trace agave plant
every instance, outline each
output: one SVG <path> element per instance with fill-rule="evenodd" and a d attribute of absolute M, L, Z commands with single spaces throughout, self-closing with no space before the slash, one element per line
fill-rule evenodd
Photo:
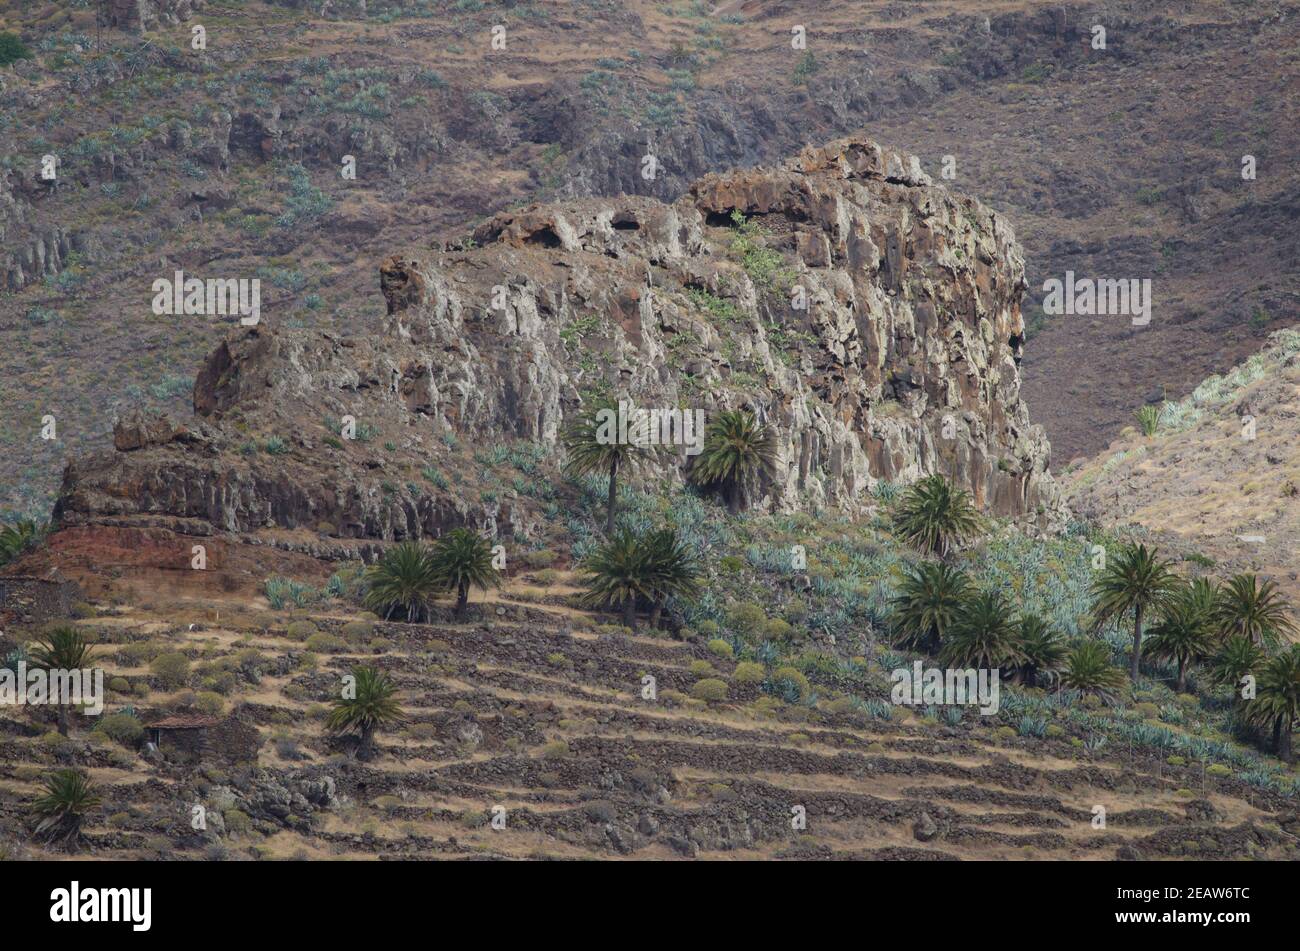
<path fill-rule="evenodd" d="M 492 548 L 489 541 L 470 529 L 454 529 L 436 540 L 431 553 L 431 560 L 436 577 L 441 585 L 455 590 L 457 595 L 455 617 L 462 618 L 467 605 L 470 588 L 475 587 L 484 590 L 501 584 L 501 575 L 493 564 Z"/>
<path fill-rule="evenodd" d="M 1154 436 L 1158 430 L 1161 417 L 1161 407 L 1154 405 L 1148 404 L 1141 407 L 1135 414 L 1142 432 L 1145 436 L 1150 437 Z"/>
<path fill-rule="evenodd" d="M 1040 616 L 1031 613 L 1022 615 L 1019 621 L 1019 647 L 1022 657 L 1018 667 L 1022 682 L 1029 687 L 1038 687 L 1040 678 L 1049 682 L 1057 677 L 1066 652 L 1064 639 Z"/>
<path fill-rule="evenodd" d="M 932 654 L 937 653 L 943 642 L 944 636 L 959 612 L 970 589 L 970 582 L 965 573 L 956 568 L 940 562 L 925 562 L 909 570 L 892 602 L 892 619 L 895 629 L 899 632 L 901 645 L 910 649 Z"/>
<path fill-rule="evenodd" d="M 1094 599 L 1093 615 L 1098 628 L 1108 620 L 1124 618 L 1132 611 L 1134 619 L 1133 649 L 1129 677 L 1136 682 L 1141 658 L 1144 616 L 1149 612 L 1162 611 L 1172 604 L 1180 588 L 1180 579 L 1171 571 L 1170 562 L 1160 559 L 1156 549 L 1147 549 L 1145 545 L 1128 545 L 1106 564 L 1092 588 Z"/>
<path fill-rule="evenodd" d="M 58 770 L 43 780 L 45 794 L 36 800 L 31 807 L 38 820 L 35 830 L 36 836 L 74 851 L 80 843 L 84 818 L 92 810 L 99 806 L 101 801 L 88 777 L 77 769 L 67 768 Z"/>
<path fill-rule="evenodd" d="M 939 655 L 941 662 L 948 666 L 966 668 L 998 669 L 1019 665 L 1025 658 L 1020 648 L 1017 628 L 1012 622 L 1009 608 L 1001 594 L 995 591 L 985 591 L 977 594 L 966 602 L 956 616 L 947 639 Z"/>
<path fill-rule="evenodd" d="M 1292 734 L 1300 714 L 1300 645 L 1294 645 L 1267 661 L 1259 676 L 1257 686 L 1257 696 L 1245 706 L 1246 720 L 1272 729 L 1274 750 L 1281 759 L 1288 764 L 1294 761 Z"/>
<path fill-rule="evenodd" d="M 70 626 L 57 626 L 48 631 L 31 647 L 29 664 L 46 671 L 69 671 L 87 669 L 91 667 L 93 651 L 80 629 Z M 59 734 L 68 736 L 68 705 L 60 703 L 57 708 Z"/>
<path fill-rule="evenodd" d="M 426 547 L 412 540 L 390 547 L 366 573 L 367 590 L 364 600 L 365 607 L 389 620 L 397 611 L 404 611 L 408 622 L 416 622 L 427 618 L 429 610 L 442 583 L 431 555 Z"/>
<path fill-rule="evenodd" d="M 1123 687 L 1124 679 L 1121 671 L 1111 664 L 1109 648 L 1103 641 L 1089 640 L 1078 645 L 1070 652 L 1060 676 L 1060 683 L 1064 688 L 1078 691 L 1082 694 L 1099 696 L 1108 702 L 1113 702 L 1117 691 Z"/>
<path fill-rule="evenodd" d="M 1183 587 L 1161 621 L 1152 628 L 1147 648 L 1152 655 L 1173 661 L 1177 664 L 1176 691 L 1182 694 L 1186 689 L 1186 673 L 1189 665 L 1207 656 L 1213 648 L 1211 621 L 1205 590 L 1209 586 L 1202 584 L 1199 588 L 1194 584 Z M 1210 587 L 1210 598 L 1214 594 Z"/>
<path fill-rule="evenodd" d="M 1255 643 L 1270 647 L 1276 646 L 1280 636 L 1296 634 L 1296 628 L 1289 616 L 1290 605 L 1271 579 L 1260 584 L 1255 574 L 1239 574 L 1234 576 L 1220 588 L 1215 602 L 1214 617 L 1219 632 L 1223 637 L 1245 636 Z"/>
<path fill-rule="evenodd" d="M 719 486 L 725 496 L 730 514 L 737 515 L 744 505 L 745 484 L 753 478 L 774 468 L 776 460 L 776 443 L 774 435 L 766 426 L 759 423 L 753 413 L 745 410 L 732 410 L 719 413 L 707 426 L 702 450 L 691 470 L 691 479 L 701 486 Z"/>
<path fill-rule="evenodd" d="M 901 539 L 928 554 L 944 559 L 965 541 L 975 536 L 982 529 L 982 522 L 969 493 L 952 485 L 943 476 L 936 474 L 917 481 L 904 492 L 893 514 L 894 529 Z"/>
<path fill-rule="evenodd" d="M 617 430 L 619 403 L 613 399 L 605 398 L 596 401 L 567 428 L 562 438 L 567 455 L 565 470 L 570 476 L 601 472 L 608 472 L 608 494 L 606 518 L 606 535 L 613 535 L 617 503 L 617 481 L 620 471 L 632 472 L 654 455 L 642 432 L 636 431 L 628 434 L 628 439 L 620 440 Z"/>
<path fill-rule="evenodd" d="M 404 722 L 405 716 L 396 695 L 397 687 L 387 674 L 369 665 L 352 668 L 353 685 L 351 690 L 335 703 L 326 720 L 326 728 L 333 733 L 356 733 L 359 737 L 357 757 L 363 760 L 369 759 L 373 751 L 373 739 L 375 732 Z"/>

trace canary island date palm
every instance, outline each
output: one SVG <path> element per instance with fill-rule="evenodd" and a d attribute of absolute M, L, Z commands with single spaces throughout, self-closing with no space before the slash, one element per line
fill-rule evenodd
<path fill-rule="evenodd" d="M 405 721 L 405 715 L 396 695 L 397 687 L 388 674 L 370 666 L 358 666 L 351 669 L 352 682 L 345 685 L 343 697 L 337 701 L 327 716 L 326 727 L 329 732 L 337 734 L 354 734 L 358 735 L 357 758 L 367 761 L 373 754 L 373 739 L 377 730 L 391 728 Z"/>
<path fill-rule="evenodd" d="M 1022 657 L 1018 669 L 1022 683 L 1029 687 L 1037 687 L 1041 681 L 1049 682 L 1057 678 L 1066 653 L 1065 641 L 1041 616 L 1030 613 L 1021 615 L 1018 623 L 1019 647 Z"/>
<path fill-rule="evenodd" d="M 73 851 L 79 846 L 82 836 L 82 826 L 86 815 L 99 806 L 101 801 L 92 783 L 84 773 L 70 767 L 56 771 L 43 780 L 44 794 L 35 801 L 31 808 L 37 819 L 35 836 Z"/>
<path fill-rule="evenodd" d="M 1256 698 L 1247 703 L 1245 710 L 1248 721 L 1272 730 L 1274 750 L 1283 761 L 1291 764 L 1294 760 L 1292 735 L 1300 712 L 1300 645 L 1293 645 L 1265 662 L 1258 678 Z"/>
<path fill-rule="evenodd" d="M 1232 689 L 1235 701 L 1243 700 L 1242 692 L 1244 687 L 1243 680 L 1249 675 L 1255 674 L 1261 669 L 1267 658 L 1262 649 L 1247 637 L 1238 635 L 1227 638 L 1213 658 L 1210 665 L 1210 674 L 1215 683 Z"/>
<path fill-rule="evenodd" d="M 944 560 L 963 543 L 978 534 L 982 528 L 982 521 L 969 493 L 953 485 L 941 475 L 935 474 L 920 480 L 907 488 L 896 505 L 893 515 L 894 529 L 901 539 L 926 553 Z"/>
<path fill-rule="evenodd" d="M 1173 603 L 1182 583 L 1171 569 L 1171 563 L 1160 558 L 1156 549 L 1149 549 L 1144 545 L 1128 545 L 1106 563 L 1092 587 L 1094 601 L 1093 616 L 1098 627 L 1110 620 L 1122 620 L 1132 613 L 1134 622 L 1133 647 L 1129 676 L 1134 682 L 1139 677 L 1144 618 L 1150 614 L 1163 611 Z"/>
<path fill-rule="evenodd" d="M 412 540 L 391 547 L 384 552 L 377 563 L 369 568 L 366 574 L 367 589 L 364 599 L 365 607 L 389 620 L 398 612 L 404 612 L 408 622 L 416 622 L 426 619 L 441 584 L 431 553 L 424 545 Z"/>
<path fill-rule="evenodd" d="M 93 650 L 82 632 L 74 626 L 58 626 L 49 630 L 31 646 L 29 664 L 47 672 L 89 670 L 92 662 Z M 61 735 L 68 736 L 68 704 L 57 702 L 58 730 Z"/>
<path fill-rule="evenodd" d="M 930 654 L 938 653 L 946 634 L 962 607 L 970 588 L 970 581 L 964 572 L 952 566 L 939 562 L 924 562 L 908 570 L 891 604 L 893 627 L 899 635 L 900 646 Z"/>
<path fill-rule="evenodd" d="M 755 477 L 772 471 L 776 464 L 776 437 L 767 426 L 760 423 L 752 412 L 745 410 L 730 410 L 719 413 L 707 424 L 702 450 L 691 469 L 690 478 L 698 485 L 720 487 L 731 515 L 739 514 L 744 505 L 745 485 Z"/>
<path fill-rule="evenodd" d="M 483 590 L 501 585 L 501 575 L 494 565 L 492 547 L 489 541 L 471 529 L 454 529 L 437 539 L 432 548 L 431 559 L 436 577 L 441 585 L 456 592 L 455 617 L 463 618 L 471 587 Z"/>
<path fill-rule="evenodd" d="M 1211 654 L 1214 646 L 1210 608 L 1213 603 L 1213 588 L 1199 578 L 1198 581 L 1182 587 L 1160 621 L 1151 630 L 1146 649 L 1151 655 L 1172 661 L 1177 665 L 1176 691 L 1183 694 L 1186 689 L 1186 677 L 1188 666 Z"/>
<path fill-rule="evenodd" d="M 40 525 L 30 520 L 20 519 L 12 524 L 0 526 L 0 565 L 6 564 L 40 543 L 45 534 L 47 526 Z"/>
<path fill-rule="evenodd" d="M 698 561 L 692 548 L 682 540 L 675 529 L 665 528 L 650 533 L 642 543 L 648 549 L 646 553 L 651 607 L 650 624 L 652 628 L 658 626 L 662 610 L 666 602 L 672 598 L 694 598 L 700 594 L 699 568 Z"/>
<path fill-rule="evenodd" d="M 1289 615 L 1290 605 L 1273 580 L 1266 580 L 1261 584 L 1255 574 L 1239 574 L 1232 577 L 1219 589 L 1214 608 L 1214 617 L 1219 634 L 1224 637 L 1239 635 L 1265 647 L 1275 647 L 1282 637 L 1295 634 L 1296 628 Z"/>
<path fill-rule="evenodd" d="M 993 670 L 1018 666 L 1025 658 L 1020 648 L 1018 626 L 1012 621 L 1010 609 L 1001 594 L 995 591 L 982 591 L 968 599 L 958 612 L 939 655 L 940 661 L 948 667 L 971 668 Z"/>
<path fill-rule="evenodd" d="M 609 398 L 597 399 L 565 429 L 562 440 L 567 456 L 564 471 L 572 477 L 592 473 L 608 473 L 608 495 L 606 513 L 606 536 L 613 535 L 617 505 L 617 482 L 621 471 L 630 474 L 654 457 L 654 450 L 647 438 L 648 434 L 641 425 L 630 425 L 626 440 L 618 429 L 619 402 Z"/>
<path fill-rule="evenodd" d="M 621 609 L 625 626 L 636 628 L 636 610 L 640 600 L 652 601 L 661 582 L 656 576 L 654 564 L 649 555 L 649 548 L 642 539 L 626 529 L 617 531 L 605 542 L 599 545 L 583 562 L 580 568 L 586 590 L 581 601 L 589 607 Z"/>
<path fill-rule="evenodd" d="M 1069 654 L 1060 675 L 1060 685 L 1066 689 L 1076 690 L 1087 695 L 1094 695 L 1112 703 L 1117 693 L 1124 685 L 1124 674 L 1111 663 L 1109 646 L 1102 641 L 1090 640 L 1077 645 Z"/>

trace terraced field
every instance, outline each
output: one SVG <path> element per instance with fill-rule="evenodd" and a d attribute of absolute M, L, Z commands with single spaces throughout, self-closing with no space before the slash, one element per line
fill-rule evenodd
<path fill-rule="evenodd" d="M 197 682 L 222 684 L 225 710 L 256 726 L 262 740 L 256 763 L 230 765 L 210 756 L 191 769 L 131 751 L 75 720 L 68 741 L 27 718 L 8 716 L 0 745 L 0 848 L 12 857 L 41 854 L 23 832 L 40 777 L 62 762 L 86 766 L 104 801 L 87 825 L 88 848 L 94 857 L 258 858 L 781 858 L 792 859 L 1284 858 L 1295 856 L 1300 821 L 1293 803 L 1194 764 L 1173 765 L 1150 751 L 1090 747 L 1087 735 L 1062 717 L 1044 737 L 1019 736 L 1007 716 L 967 715 L 952 725 L 894 706 L 887 720 L 844 702 L 789 703 L 735 677 L 736 665 L 699 643 L 628 634 L 570 606 L 569 575 L 560 571 L 554 585 L 539 590 L 526 575 L 471 608 L 465 622 L 418 625 L 362 621 L 332 601 L 321 610 L 276 611 L 248 595 L 168 591 L 166 577 L 129 579 L 145 596 L 126 608 L 110 586 L 81 625 L 99 634 L 99 657 L 115 687 L 107 714 L 131 704 L 141 715 L 207 698 L 185 696 Z M 382 667 L 398 682 L 407 723 L 376 738 L 377 756 L 365 763 L 323 729 L 324 714 L 345 673 L 358 662 Z M 184 652 L 193 664 L 187 687 L 165 690 L 145 659 L 162 650 Z M 689 694 L 703 674 L 727 681 L 726 701 L 697 700 Z M 829 697 L 838 685 L 812 674 L 811 689 Z M 657 700 L 642 699 L 645 676 L 655 678 Z M 194 806 L 206 809 L 206 829 L 193 829 Z M 152 609 L 149 592 L 169 608 Z"/>

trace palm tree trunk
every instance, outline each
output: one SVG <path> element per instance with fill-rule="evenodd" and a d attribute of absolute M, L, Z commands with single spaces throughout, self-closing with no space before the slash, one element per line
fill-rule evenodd
<path fill-rule="evenodd" d="M 649 619 L 649 624 L 652 629 L 659 628 L 663 605 L 662 601 L 656 600 L 652 606 Z"/>
<path fill-rule="evenodd" d="M 611 460 L 609 478 L 606 529 L 606 535 L 611 537 L 614 531 L 616 508 L 616 484 L 619 461 L 617 455 Z"/>
<path fill-rule="evenodd" d="M 67 706 L 63 704 L 57 705 L 58 727 L 58 732 L 64 737 L 68 736 L 68 719 Z"/>
<path fill-rule="evenodd" d="M 630 597 L 624 602 L 623 609 L 623 617 L 624 625 L 634 630 L 636 627 L 636 601 L 635 597 Z"/>
<path fill-rule="evenodd" d="M 734 480 L 728 483 L 728 490 L 727 494 L 728 502 L 728 511 L 732 516 L 739 515 L 741 508 L 741 487 L 738 481 Z"/>
<path fill-rule="evenodd" d="M 361 728 L 360 740 L 357 751 L 357 758 L 363 761 L 370 760 L 372 753 L 373 743 L 374 727 L 370 725 L 366 725 Z"/>
<path fill-rule="evenodd" d="M 1178 665 L 1178 670 L 1176 686 L 1176 692 L 1181 694 L 1186 692 L 1186 672 L 1187 658 L 1180 658 Z"/>
<path fill-rule="evenodd" d="M 1138 678 L 1141 655 L 1142 625 L 1142 606 L 1138 605 L 1135 610 L 1134 642 L 1130 673 L 1131 681 L 1135 682 Z"/>
<path fill-rule="evenodd" d="M 463 581 L 458 584 L 458 593 L 456 609 L 456 616 L 458 619 L 463 617 L 468 601 L 468 584 Z"/>
<path fill-rule="evenodd" d="M 1278 720 L 1280 728 L 1279 735 L 1278 755 L 1285 763 L 1290 764 L 1294 762 L 1292 730 L 1289 716 Z"/>

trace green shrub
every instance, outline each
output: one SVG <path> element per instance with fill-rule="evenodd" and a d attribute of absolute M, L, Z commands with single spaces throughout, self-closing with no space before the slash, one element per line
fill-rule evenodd
<path fill-rule="evenodd" d="M 164 689 L 175 689 L 182 686 L 188 681 L 190 669 L 190 662 L 184 655 L 178 652 L 170 652 L 157 655 L 150 664 L 150 669 L 153 675 Z"/>
<path fill-rule="evenodd" d="M 11 32 L 2 32 L 0 36 L 0 66 L 7 66 L 21 59 L 31 58 L 31 52 L 18 35 Z"/>
<path fill-rule="evenodd" d="M 807 696 L 810 689 L 810 683 L 804 674 L 792 666 L 782 666 L 773 672 L 771 679 L 772 684 L 779 688 L 788 685 L 795 690 L 800 701 Z"/>
<path fill-rule="evenodd" d="M 305 646 L 308 650 L 317 653 L 334 653 L 344 651 L 347 646 L 343 639 L 335 635 L 319 632 L 307 638 Z"/>
<path fill-rule="evenodd" d="M 375 628 L 373 623 L 365 620 L 354 620 L 343 625 L 340 632 L 343 638 L 349 642 L 356 642 L 364 640 L 374 635 Z"/>
<path fill-rule="evenodd" d="M 711 619 L 703 619 L 696 626 L 696 630 L 700 636 L 712 639 L 716 637 L 722 632 L 717 622 Z"/>
<path fill-rule="evenodd" d="M 311 622 L 306 620 L 298 620 L 290 623 L 286 629 L 286 636 L 294 640 L 306 640 L 318 632 L 318 628 Z"/>
<path fill-rule="evenodd" d="M 757 633 L 767 619 L 764 611 L 760 606 L 750 603 L 736 603 L 727 608 L 727 623 L 730 628 L 743 636 Z"/>
<path fill-rule="evenodd" d="M 734 652 L 730 643 L 720 638 L 710 639 L 707 646 L 710 652 L 721 658 L 730 660 L 734 657 Z"/>
<path fill-rule="evenodd" d="M 226 828 L 228 833 L 237 835 L 248 833 L 252 828 L 252 820 L 247 814 L 237 808 L 229 808 L 222 813 Z"/>
<path fill-rule="evenodd" d="M 754 684 L 761 683 L 765 676 L 765 670 L 762 664 L 749 661 L 738 663 L 733 675 L 737 683 L 748 684 Z"/>
<path fill-rule="evenodd" d="M 203 713 L 215 716 L 221 714 L 225 709 L 225 700 L 217 693 L 209 691 L 204 691 L 197 694 L 194 703 L 194 707 Z"/>
<path fill-rule="evenodd" d="M 119 743 L 128 747 L 133 747 L 138 744 L 144 733 L 144 727 L 137 718 L 125 713 L 114 713 L 102 717 L 96 725 L 95 729 Z"/>
<path fill-rule="evenodd" d="M 697 682 L 691 689 L 691 696 L 696 699 L 707 701 L 717 701 L 726 700 L 728 696 L 728 687 L 725 681 L 715 678 L 706 678 Z"/>
<path fill-rule="evenodd" d="M 108 686 L 111 691 L 118 693 L 129 693 L 131 690 L 131 684 L 125 677 L 113 677 L 108 681 Z"/>
<path fill-rule="evenodd" d="M 690 662 L 689 669 L 692 674 L 697 677 L 701 677 L 715 672 L 713 667 L 707 660 L 697 659 Z"/>
<path fill-rule="evenodd" d="M 793 626 L 784 619 L 769 619 L 762 626 L 762 633 L 766 639 L 783 644 L 789 643 L 793 635 Z"/>
<path fill-rule="evenodd" d="M 570 749 L 567 743 L 562 740 L 557 740 L 543 746 L 541 753 L 542 757 L 548 759 L 560 758 L 569 754 Z"/>
<path fill-rule="evenodd" d="M 1213 764 L 1206 769 L 1206 774 L 1210 776 L 1221 777 L 1231 776 L 1231 770 L 1228 766 L 1221 764 Z"/>

